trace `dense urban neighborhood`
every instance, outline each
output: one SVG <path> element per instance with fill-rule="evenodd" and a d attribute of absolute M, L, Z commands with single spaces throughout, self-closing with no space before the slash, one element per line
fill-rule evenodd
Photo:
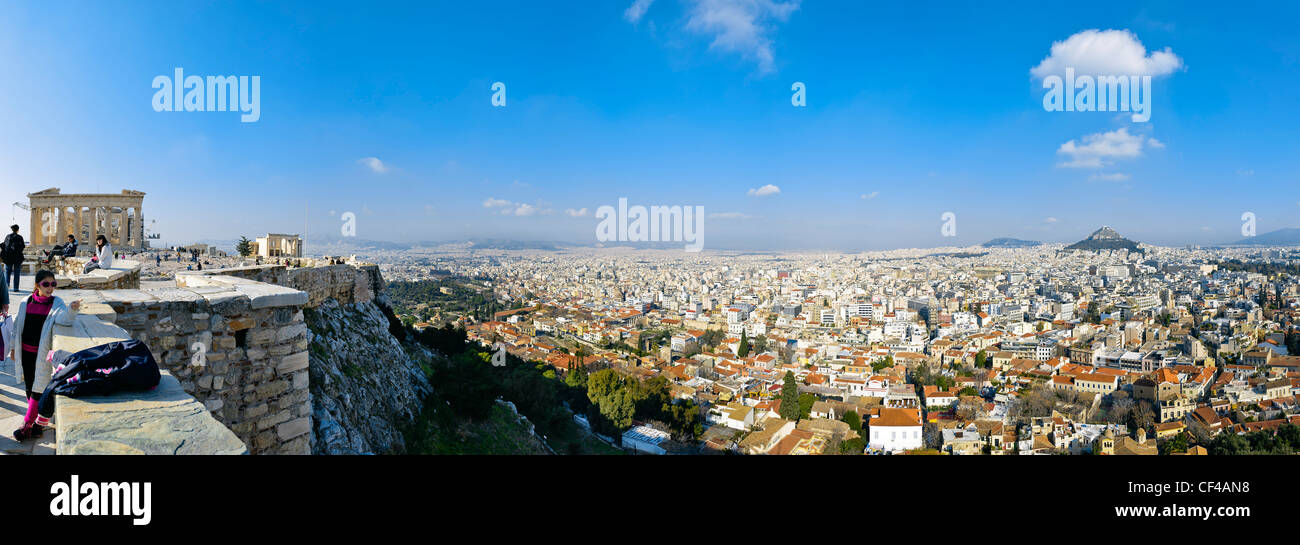
<path fill-rule="evenodd" d="M 463 330 L 468 340 L 534 364 L 555 380 L 587 392 L 587 398 L 564 401 L 579 425 L 614 446 L 640 453 L 840 454 L 1290 454 L 1300 447 L 1300 251 L 1287 247 L 1173 248 L 1142 245 L 1032 245 L 873 252 L 860 254 L 703 252 L 632 249 L 493 250 L 462 246 L 385 252 L 379 257 L 399 318 L 417 330 Z M 663 406 L 644 411 L 646 391 L 664 397 Z M 1105 227 L 1089 239 L 1123 240 Z"/>

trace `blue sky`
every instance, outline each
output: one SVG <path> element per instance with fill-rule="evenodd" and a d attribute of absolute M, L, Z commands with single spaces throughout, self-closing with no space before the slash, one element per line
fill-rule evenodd
<path fill-rule="evenodd" d="M 12 202 L 49 186 L 72 192 L 145 190 L 145 213 L 168 242 L 251 237 L 268 232 L 339 233 L 341 213 L 355 212 L 358 239 L 409 241 L 496 237 L 595 243 L 595 209 L 626 196 L 632 204 L 705 206 L 707 248 L 821 248 L 851 250 L 976 244 L 998 235 L 1061 242 L 1079 240 L 1104 223 L 1137 240 L 1162 244 L 1217 243 L 1241 239 L 1241 213 L 1256 213 L 1259 233 L 1300 224 L 1300 39 L 1294 31 L 1296 4 L 1167 2 L 1009 3 L 924 2 L 890 3 L 747 0 L 655 0 L 610 2 L 264 3 L 20 3 L 7 5 L 0 31 L 0 197 Z M 1118 47 L 1140 43 L 1136 66 L 1153 74 L 1151 121 L 1137 124 L 1118 112 L 1045 112 L 1040 80 L 1030 73 L 1061 43 L 1093 28 Z M 179 67 L 194 75 L 260 75 L 261 120 L 242 124 L 236 112 L 154 112 L 152 80 Z M 1123 62 L 1113 51 L 1084 49 L 1069 62 Z M 958 237 L 940 236 L 940 215 L 955 212 Z M 493 108 L 491 85 L 505 82 L 507 107 Z M 791 84 L 806 84 L 806 107 L 791 106 Z M 1175 66 L 1151 60 L 1166 48 Z M 1063 153 L 1070 141 L 1093 155 Z M 779 194 L 748 194 L 770 184 Z"/>

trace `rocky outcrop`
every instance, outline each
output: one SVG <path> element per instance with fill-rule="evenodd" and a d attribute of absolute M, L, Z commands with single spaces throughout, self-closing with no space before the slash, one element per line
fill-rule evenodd
<path fill-rule="evenodd" d="M 435 356 L 417 343 L 403 343 L 390 333 L 388 317 L 374 301 L 342 304 L 330 297 L 316 307 L 303 310 L 310 333 L 310 385 L 313 409 L 312 454 L 378 454 L 407 452 L 401 429 L 415 419 L 431 389 L 425 370 Z"/>
<path fill-rule="evenodd" d="M 1106 225 L 1091 234 L 1088 238 L 1066 247 L 1065 250 L 1078 250 L 1091 251 L 1127 249 L 1131 252 L 1139 252 L 1143 251 L 1136 242 L 1126 239 L 1113 229 Z"/>

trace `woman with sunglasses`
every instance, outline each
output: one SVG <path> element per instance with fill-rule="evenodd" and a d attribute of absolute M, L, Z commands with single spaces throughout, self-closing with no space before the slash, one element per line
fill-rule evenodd
<path fill-rule="evenodd" d="M 74 301 L 69 305 L 65 305 L 62 299 L 53 295 L 57 284 L 54 273 L 48 270 L 39 270 L 35 276 L 36 287 L 32 294 L 20 302 L 15 317 L 13 343 L 5 348 L 15 360 L 15 373 L 19 381 L 24 383 L 28 406 L 23 426 L 14 432 L 15 439 L 21 441 L 42 435 L 44 427 L 36 422 L 38 398 L 48 384 L 53 374 L 52 366 L 47 356 L 50 351 L 54 325 L 72 326 L 80 306 L 80 301 Z"/>

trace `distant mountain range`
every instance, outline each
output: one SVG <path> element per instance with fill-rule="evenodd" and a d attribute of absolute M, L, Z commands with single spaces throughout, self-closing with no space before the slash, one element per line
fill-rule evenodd
<path fill-rule="evenodd" d="M 1108 226 L 1104 226 L 1091 234 L 1088 238 L 1066 247 L 1065 250 L 1083 250 L 1087 251 L 1110 250 L 1126 249 L 1130 251 L 1142 251 L 1136 242 L 1127 239 Z"/>
<path fill-rule="evenodd" d="M 1040 246 L 1042 242 L 1036 241 L 1024 240 L 1006 237 L 1002 237 L 993 239 L 981 245 L 986 248 L 1018 248 Z"/>
<path fill-rule="evenodd" d="M 1284 228 L 1238 241 L 1232 244 L 1239 245 L 1266 246 L 1291 246 L 1300 245 L 1300 228 Z"/>

